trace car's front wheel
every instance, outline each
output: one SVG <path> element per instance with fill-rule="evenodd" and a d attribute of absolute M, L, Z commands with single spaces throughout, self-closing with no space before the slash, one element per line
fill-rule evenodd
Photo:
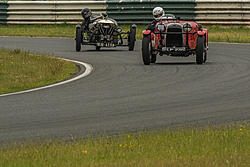
<path fill-rule="evenodd" d="M 205 63 L 207 60 L 207 53 L 208 49 L 207 51 L 208 47 L 208 44 L 206 40 L 206 37 L 204 40 L 204 53 L 205 51 L 203 63 Z"/>
<path fill-rule="evenodd" d="M 129 51 L 133 51 L 134 49 L 136 38 L 136 27 L 132 27 L 131 26 L 130 31 L 128 38 L 128 41 Z"/>
<path fill-rule="evenodd" d="M 206 53 L 204 43 L 205 43 L 204 40 L 205 40 L 204 36 L 198 36 L 197 42 L 196 55 L 196 62 L 197 64 L 201 64 L 205 62 L 203 61 L 206 60 Z"/>
<path fill-rule="evenodd" d="M 76 39 L 75 37 L 76 43 L 76 51 L 79 52 L 81 51 L 82 35 L 82 32 L 80 28 L 76 28 Z"/>
<path fill-rule="evenodd" d="M 156 63 L 156 56 L 158 55 L 151 53 L 151 63 Z"/>
<path fill-rule="evenodd" d="M 150 65 L 151 61 L 151 48 L 152 50 L 151 45 L 151 39 L 149 34 L 148 36 L 144 36 L 142 40 L 142 58 L 145 65 Z"/>

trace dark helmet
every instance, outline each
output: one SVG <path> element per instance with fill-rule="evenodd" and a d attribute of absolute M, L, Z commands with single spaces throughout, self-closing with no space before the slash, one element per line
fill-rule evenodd
<path fill-rule="evenodd" d="M 81 14 L 83 18 L 87 18 L 91 16 L 92 14 L 91 10 L 88 8 L 84 8 L 83 10 L 82 8 Z"/>

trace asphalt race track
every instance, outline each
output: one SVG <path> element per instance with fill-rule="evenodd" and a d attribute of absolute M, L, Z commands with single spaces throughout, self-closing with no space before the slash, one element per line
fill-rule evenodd
<path fill-rule="evenodd" d="M 195 65 L 195 57 L 181 58 L 163 57 L 157 58 L 157 64 L 149 66 L 144 66 L 141 57 L 141 41 L 137 41 L 135 51 L 129 52 L 127 48 L 104 49 L 96 52 L 94 47 L 89 46 L 79 53 L 75 52 L 75 44 L 73 39 L 43 38 L 0 37 L 0 48 L 21 48 L 32 52 L 49 54 L 59 57 L 85 62 L 93 65 L 94 69 L 89 76 L 73 82 L 59 86 L 23 94 L 0 97 L 0 142 L 15 141 L 31 138 L 60 138 L 67 139 L 73 136 L 85 136 L 89 134 L 115 134 L 125 132 L 132 132 L 144 129 L 155 129 L 167 127 L 192 126 L 199 126 L 211 124 L 226 124 L 250 119 L 250 45 L 242 44 L 228 44 L 210 43 L 209 47 L 208 62 L 203 65 Z"/>

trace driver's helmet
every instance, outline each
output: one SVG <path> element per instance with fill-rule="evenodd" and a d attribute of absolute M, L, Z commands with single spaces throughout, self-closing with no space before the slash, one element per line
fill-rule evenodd
<path fill-rule="evenodd" d="M 82 17 L 86 19 L 87 18 L 91 17 L 92 13 L 90 9 L 89 8 L 86 8 L 82 9 L 81 13 Z"/>
<path fill-rule="evenodd" d="M 162 7 L 155 7 L 153 10 L 153 16 L 156 21 L 159 21 L 165 14 L 165 13 Z"/>

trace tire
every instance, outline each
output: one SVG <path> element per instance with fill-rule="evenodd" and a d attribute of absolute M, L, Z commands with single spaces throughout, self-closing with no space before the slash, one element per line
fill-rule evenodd
<path fill-rule="evenodd" d="M 82 32 L 80 28 L 77 28 L 76 31 L 76 51 L 79 52 L 81 51 L 82 35 Z"/>
<path fill-rule="evenodd" d="M 206 39 L 205 37 L 204 42 L 205 52 L 204 50 L 205 53 L 203 62 L 204 64 L 207 60 L 207 51 L 208 45 L 207 47 L 208 43 L 206 43 Z M 206 36 L 206 35 L 205 34 L 205 36 Z"/>
<path fill-rule="evenodd" d="M 197 42 L 196 55 L 196 63 L 198 64 L 202 64 L 204 62 L 205 58 L 205 53 L 204 38 L 205 40 L 204 36 L 198 36 Z"/>
<path fill-rule="evenodd" d="M 134 49 L 136 38 L 136 28 L 135 27 L 131 27 L 130 29 L 130 33 L 128 39 L 128 41 L 129 51 L 133 51 Z"/>
<path fill-rule="evenodd" d="M 151 58 L 151 40 L 150 35 L 143 37 L 142 42 L 142 58 L 145 66 L 146 65 L 150 65 L 151 60 L 150 56 Z"/>
<path fill-rule="evenodd" d="M 96 46 L 96 51 L 100 51 L 101 47 L 102 46 Z"/>
<path fill-rule="evenodd" d="M 151 52 L 151 63 L 155 63 L 156 61 L 156 54 L 152 54 Z"/>
<path fill-rule="evenodd" d="M 203 61 L 204 64 L 207 60 L 207 51 L 204 51 L 205 53 Z"/>

